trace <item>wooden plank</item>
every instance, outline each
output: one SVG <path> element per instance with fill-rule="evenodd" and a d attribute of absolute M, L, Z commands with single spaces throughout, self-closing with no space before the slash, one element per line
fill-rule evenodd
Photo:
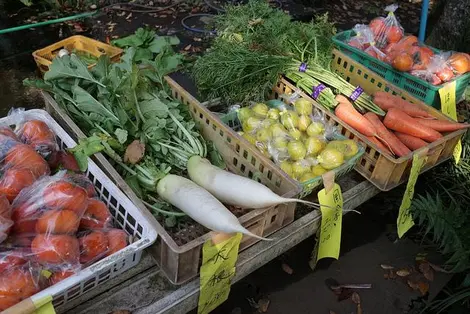
<path fill-rule="evenodd" d="M 196 279 L 180 287 L 171 285 L 157 267 L 153 267 L 145 272 L 118 285 L 110 288 L 107 292 L 93 298 L 70 311 L 70 313 L 108 313 L 118 310 L 129 310 L 136 314 L 177 313 L 186 313 L 196 307 L 199 293 L 199 280 Z M 272 235 L 275 240 L 270 242 L 260 242 L 240 254 L 237 266 L 237 273 L 233 282 L 238 281 L 315 233 L 318 227 L 318 212 L 310 212 Z M 346 188 L 344 194 L 345 210 L 354 209 L 377 194 L 380 191 L 367 181 L 357 178 L 356 174 L 352 173 L 340 180 L 340 184 Z"/>

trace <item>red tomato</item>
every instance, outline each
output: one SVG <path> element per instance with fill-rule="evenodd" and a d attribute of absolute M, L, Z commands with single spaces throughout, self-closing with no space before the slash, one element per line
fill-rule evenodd
<path fill-rule="evenodd" d="M 6 166 L 11 167 L 27 169 L 31 170 L 37 179 L 41 176 L 49 173 L 49 167 L 46 161 L 33 149 L 29 146 L 24 144 L 18 144 L 11 149 L 7 154 L 4 161 Z"/>
<path fill-rule="evenodd" d="M 77 162 L 74 156 L 70 152 L 60 151 L 55 151 L 51 153 L 51 154 L 48 158 L 48 163 L 52 170 L 56 171 L 59 170 L 63 169 L 68 170 L 75 172 L 80 172 L 80 170 Z"/>
<path fill-rule="evenodd" d="M 108 238 L 106 234 L 102 231 L 94 231 L 90 233 L 80 238 L 79 237 L 80 249 L 80 264 L 87 264 L 98 260 L 106 256 L 108 248 Z"/>
<path fill-rule="evenodd" d="M 59 264 L 67 263 L 72 264 L 78 264 L 80 254 L 79 247 L 79 243 L 76 237 L 68 235 L 50 235 L 38 234 L 33 240 L 31 244 L 31 248 L 37 259 L 40 263 Z"/>
<path fill-rule="evenodd" d="M 398 26 L 391 26 L 386 29 L 386 36 L 388 43 L 396 43 L 400 41 L 403 36 L 403 30 Z"/>
<path fill-rule="evenodd" d="M 73 211 L 64 209 L 65 210 L 51 210 L 45 211 L 41 217 L 37 220 L 36 227 L 36 233 L 71 234 L 77 232 L 80 223 L 80 219 L 77 214 Z"/>
<path fill-rule="evenodd" d="M 80 229 L 102 229 L 110 226 L 112 221 L 112 217 L 105 203 L 99 200 L 95 199 L 90 199 L 87 209 L 84 214 L 80 222 Z"/>
<path fill-rule="evenodd" d="M 50 278 L 49 280 L 51 285 L 53 285 L 75 274 L 75 272 L 70 270 L 61 270 L 63 271 L 54 272 Z"/>
<path fill-rule="evenodd" d="M 108 251 L 107 256 L 109 256 L 113 254 L 126 247 L 127 246 L 127 242 L 128 236 L 125 231 L 118 229 L 111 229 L 107 231 L 108 243 Z"/>
<path fill-rule="evenodd" d="M 85 175 L 76 173 L 68 173 L 66 176 L 67 181 L 68 181 L 85 189 L 87 192 L 88 197 L 92 198 L 92 197 L 96 196 L 96 191 L 94 186 L 92 182 Z"/>
<path fill-rule="evenodd" d="M 13 268 L 17 266 L 22 265 L 26 263 L 25 254 L 25 252 L 20 250 L 16 250 L 14 251 L 1 252 L 0 255 L 0 274 Z"/>
<path fill-rule="evenodd" d="M 12 217 L 13 222 L 14 220 L 13 231 L 16 234 L 35 234 L 37 220 L 42 212 L 40 206 L 41 205 L 27 203 L 23 203 L 13 208 Z"/>
<path fill-rule="evenodd" d="M 14 167 L 6 170 L 0 180 L 0 193 L 5 195 L 11 203 L 23 189 L 33 184 L 36 179 L 36 177 L 32 171 L 26 168 L 18 168 Z"/>
<path fill-rule="evenodd" d="M 87 207 L 88 203 L 88 196 L 86 191 L 82 188 L 69 182 L 65 181 L 58 181 L 53 183 L 46 187 L 43 193 L 44 205 L 51 209 L 67 209 L 76 212 L 79 217 L 81 217 L 85 211 Z"/>
<path fill-rule="evenodd" d="M 384 19 L 383 17 L 378 17 L 374 19 L 369 23 L 369 26 L 373 32 L 376 37 L 382 30 L 385 30 L 385 26 Z"/>

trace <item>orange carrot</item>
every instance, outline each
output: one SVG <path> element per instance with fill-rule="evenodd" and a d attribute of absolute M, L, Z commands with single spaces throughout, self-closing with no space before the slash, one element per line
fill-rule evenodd
<path fill-rule="evenodd" d="M 362 134 L 368 136 L 376 136 L 377 132 L 373 125 L 356 110 L 351 103 L 347 98 L 341 95 L 337 95 L 336 99 L 339 103 L 335 109 L 335 113 L 338 118 Z"/>
<path fill-rule="evenodd" d="M 391 108 L 397 108 L 403 111 L 412 117 L 427 118 L 435 119 L 435 117 L 430 114 L 426 111 L 415 104 L 413 104 L 397 96 L 395 96 L 385 92 L 377 92 L 373 94 L 374 98 L 374 102 L 383 110 L 387 111 Z"/>
<path fill-rule="evenodd" d="M 409 149 L 413 151 L 428 145 L 428 143 L 421 139 L 410 135 L 398 132 L 395 132 L 395 135 L 404 143 Z"/>
<path fill-rule="evenodd" d="M 407 155 L 411 152 L 395 135 L 386 128 L 380 120 L 377 115 L 371 112 L 368 112 L 363 116 L 376 128 L 379 139 L 383 141 L 387 145 L 389 146 L 391 151 L 396 155 L 400 157 Z"/>
<path fill-rule="evenodd" d="M 390 108 L 387 113 L 384 120 L 384 125 L 389 129 L 410 135 L 420 138 L 428 142 L 432 142 L 442 137 L 440 133 L 428 127 L 424 126 L 420 124 L 414 119 L 404 112 L 400 110 L 395 108 Z"/>
<path fill-rule="evenodd" d="M 467 124 L 459 123 L 447 120 L 439 120 L 419 119 L 414 119 L 417 121 L 422 125 L 426 126 L 440 132 L 450 132 L 462 129 L 469 128 L 470 126 L 469 124 Z"/>
<path fill-rule="evenodd" d="M 392 154 L 388 148 L 383 144 L 382 143 L 381 141 L 374 137 L 367 137 L 367 139 L 376 145 L 383 153 Z"/>

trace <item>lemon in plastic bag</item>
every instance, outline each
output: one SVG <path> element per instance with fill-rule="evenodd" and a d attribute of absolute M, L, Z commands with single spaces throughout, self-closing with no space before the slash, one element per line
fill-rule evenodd
<path fill-rule="evenodd" d="M 280 120 L 283 126 L 288 129 L 292 129 L 297 128 L 299 119 L 299 117 L 297 113 L 293 111 L 289 110 L 282 114 Z"/>
<path fill-rule="evenodd" d="M 287 131 L 282 124 L 278 123 L 276 123 L 270 126 L 271 135 L 273 138 L 276 137 L 288 137 L 288 133 Z"/>
<path fill-rule="evenodd" d="M 300 177 L 298 181 L 301 181 L 299 182 L 304 183 L 308 181 L 317 177 L 317 175 L 315 175 L 315 174 L 311 172 L 306 172 L 308 173 L 305 173 Z"/>
<path fill-rule="evenodd" d="M 305 115 L 300 115 L 299 118 L 298 125 L 298 129 L 303 132 L 305 132 L 306 131 L 308 127 L 311 123 L 312 122 L 309 116 Z"/>
<path fill-rule="evenodd" d="M 306 131 L 308 135 L 309 136 L 311 137 L 321 135 L 324 133 L 325 129 L 324 125 L 323 124 L 319 122 L 313 121 L 308 127 Z"/>
<path fill-rule="evenodd" d="M 262 103 L 258 103 L 254 105 L 253 105 L 251 109 L 256 115 L 262 118 L 266 118 L 267 114 L 268 114 L 269 108 L 266 104 Z"/>
<path fill-rule="evenodd" d="M 280 167 L 288 176 L 293 177 L 293 168 L 292 163 L 286 160 L 280 163 Z"/>
<path fill-rule="evenodd" d="M 306 155 L 306 149 L 304 145 L 301 141 L 292 141 L 288 143 L 287 150 L 288 148 L 288 153 L 291 159 L 296 161 L 299 160 L 303 159 Z"/>
<path fill-rule="evenodd" d="M 269 141 L 270 137 L 270 133 L 269 129 L 265 128 L 259 128 L 256 133 L 256 137 L 257 141 L 264 142 L 265 142 Z"/>
<path fill-rule="evenodd" d="M 289 130 L 289 135 L 296 140 L 299 140 L 301 138 L 302 134 L 298 129 L 293 129 Z"/>
<path fill-rule="evenodd" d="M 336 168 L 343 164 L 344 160 L 344 156 L 343 153 L 336 149 L 335 148 L 327 147 L 319 154 L 318 159 L 319 163 L 324 169 L 329 170 Z"/>
<path fill-rule="evenodd" d="M 312 114 L 313 106 L 311 102 L 303 98 L 298 98 L 294 103 L 294 107 L 296 112 L 300 115 L 306 115 L 308 116 Z"/>
<path fill-rule="evenodd" d="M 328 143 L 327 146 L 328 148 L 332 148 L 336 149 L 341 152 L 344 156 L 344 158 L 348 159 L 354 156 L 359 150 L 358 144 L 354 141 L 349 139 L 347 140 L 335 140 Z"/>
<path fill-rule="evenodd" d="M 246 119 L 246 120 L 242 125 L 243 131 L 251 133 L 260 127 L 262 123 L 262 120 L 258 118 L 251 116 Z"/>
<path fill-rule="evenodd" d="M 287 148 L 288 142 L 287 138 L 285 137 L 276 137 L 274 138 L 273 138 L 271 143 L 274 148 L 279 149 L 283 149 L 283 150 Z"/>
<path fill-rule="evenodd" d="M 270 108 L 272 109 L 269 109 L 267 114 L 267 118 L 277 120 L 280 118 L 280 112 L 279 110 L 275 108 Z"/>
<path fill-rule="evenodd" d="M 302 175 L 310 171 L 310 167 L 309 163 L 304 160 L 300 160 L 295 162 L 292 164 L 292 171 L 294 178 L 298 178 L 302 177 Z"/>
<path fill-rule="evenodd" d="M 327 172 L 327 170 L 323 168 L 320 164 L 316 165 L 311 168 L 311 173 L 315 175 L 316 176 L 320 176 Z"/>
<path fill-rule="evenodd" d="M 312 156 L 316 156 L 321 151 L 325 148 L 326 144 L 318 138 L 316 137 L 310 137 L 306 139 L 304 143 L 306 148 L 307 155 Z"/>
<path fill-rule="evenodd" d="M 243 107 L 245 108 L 240 108 L 237 113 L 238 119 L 239 119 L 241 123 L 243 123 L 250 117 L 254 116 L 254 112 L 249 108 L 247 107 Z"/>

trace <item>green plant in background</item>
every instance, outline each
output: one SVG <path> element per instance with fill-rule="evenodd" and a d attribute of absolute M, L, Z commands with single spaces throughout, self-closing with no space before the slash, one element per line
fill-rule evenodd
<path fill-rule="evenodd" d="M 78 10 L 87 9 L 92 5 L 97 5 L 99 1 L 97 0 L 18 0 L 26 6 L 38 5 L 42 5 L 48 8 L 55 10 L 60 10 L 69 8 L 70 9 L 74 9 Z"/>

